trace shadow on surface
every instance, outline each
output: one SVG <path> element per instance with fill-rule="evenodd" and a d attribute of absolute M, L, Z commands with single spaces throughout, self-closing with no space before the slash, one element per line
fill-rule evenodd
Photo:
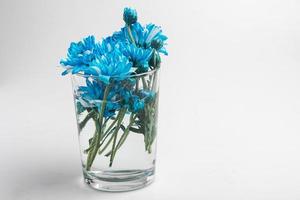
<path fill-rule="evenodd" d="M 98 198 L 97 199 L 110 196 L 119 196 L 119 193 L 110 193 L 98 191 L 94 190 L 90 188 L 84 183 L 81 172 L 76 170 L 74 166 L 68 167 L 63 167 L 63 170 L 57 167 L 49 168 L 39 168 L 35 170 L 23 170 L 27 173 L 17 176 L 14 176 L 15 180 L 10 180 L 14 182 L 14 186 L 12 189 L 12 193 L 11 195 L 13 200 L 18 200 L 31 199 L 29 200 L 41 199 L 45 200 L 50 199 L 82 199 L 84 198 L 93 199 L 93 197 Z"/>

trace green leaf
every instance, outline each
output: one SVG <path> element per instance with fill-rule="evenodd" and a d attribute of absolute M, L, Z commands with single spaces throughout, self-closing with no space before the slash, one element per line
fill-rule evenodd
<path fill-rule="evenodd" d="M 129 130 L 136 133 L 141 134 L 145 135 L 144 134 L 144 129 L 131 127 L 130 126 Z"/>
<path fill-rule="evenodd" d="M 90 138 L 88 142 L 89 142 L 89 144 L 90 146 L 93 140 L 93 137 L 91 138 Z"/>
<path fill-rule="evenodd" d="M 80 114 L 86 110 L 79 101 L 78 103 L 77 101 L 76 106 L 77 115 L 78 114 Z"/>
<path fill-rule="evenodd" d="M 120 129 L 121 127 L 122 131 L 125 131 L 126 128 L 125 127 L 122 123 L 120 126 Z"/>

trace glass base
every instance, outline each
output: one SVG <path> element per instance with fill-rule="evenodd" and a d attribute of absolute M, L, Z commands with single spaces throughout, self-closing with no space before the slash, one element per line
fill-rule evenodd
<path fill-rule="evenodd" d="M 102 191 L 117 192 L 122 192 L 134 190 L 142 188 L 150 184 L 154 181 L 154 168 L 150 168 L 152 169 L 142 170 L 122 170 L 100 171 L 87 171 L 85 170 L 83 171 L 84 175 L 84 180 L 91 188 Z"/>

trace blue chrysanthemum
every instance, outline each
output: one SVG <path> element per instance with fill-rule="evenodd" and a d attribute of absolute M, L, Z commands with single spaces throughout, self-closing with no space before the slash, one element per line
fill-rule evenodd
<path fill-rule="evenodd" d="M 96 46 L 96 44 L 94 36 L 89 36 L 89 37 L 82 39 L 84 40 L 77 43 L 73 42 L 72 42 L 68 50 L 68 54 L 66 59 L 62 59 L 60 63 L 64 66 L 66 66 L 66 70 L 62 73 L 64 75 L 70 72 L 74 73 L 78 73 L 80 71 L 84 69 L 87 70 L 87 73 L 92 74 L 94 73 L 93 70 L 89 70 L 88 67 L 89 67 L 91 62 L 95 59 L 95 55 L 94 50 Z"/>
<path fill-rule="evenodd" d="M 110 77 L 115 77 L 122 78 L 129 74 L 132 66 L 132 63 L 127 56 L 124 55 L 121 48 L 124 48 L 123 45 L 119 45 L 112 37 L 104 38 L 101 43 L 95 43 L 95 40 L 93 36 L 88 37 L 83 40 L 77 43 L 72 43 L 69 49 L 68 58 L 60 62 L 67 68 L 63 73 L 63 75 L 71 72 L 72 74 L 81 73 L 88 75 L 92 75 L 97 77 L 106 83 L 109 83 Z M 139 57 L 134 57 L 137 59 Z"/>
<path fill-rule="evenodd" d="M 133 63 L 133 67 L 137 68 L 137 71 L 141 73 L 141 72 L 145 72 L 148 71 L 149 67 L 149 61 L 151 57 L 152 53 L 151 49 L 147 49 L 139 48 L 132 44 L 121 44 L 121 50 L 124 55 L 129 58 L 129 60 Z"/>
<path fill-rule="evenodd" d="M 76 96 L 76 98 L 80 104 L 81 105 L 85 108 L 96 108 L 99 112 L 101 109 L 103 102 L 105 86 L 102 82 L 96 81 L 95 80 L 91 81 L 88 79 L 86 79 L 86 86 L 82 86 L 78 88 Z M 114 115 L 116 111 L 120 108 L 120 106 L 116 100 L 115 102 L 116 92 L 117 91 L 111 90 L 110 90 L 109 94 L 107 97 L 106 101 L 107 101 L 104 113 L 104 117 L 109 117 Z"/>
<path fill-rule="evenodd" d="M 98 56 L 93 63 L 92 69 L 93 68 L 96 72 L 97 70 L 97 75 L 103 82 L 108 83 L 111 77 L 114 77 L 118 79 L 122 79 L 126 77 L 131 71 L 132 64 L 127 57 L 123 55 L 121 51 L 119 49 L 115 48 L 114 50 L 110 52 L 103 55 Z"/>
<path fill-rule="evenodd" d="M 110 37 L 108 37 L 104 39 L 100 42 L 95 45 L 94 51 L 95 55 L 99 56 L 104 55 L 113 51 L 116 47 L 116 45 L 118 42 L 113 39 L 113 38 L 109 36 Z"/>
<path fill-rule="evenodd" d="M 160 48 L 156 50 L 165 55 L 169 55 L 168 54 L 165 48 L 166 41 L 168 38 L 162 32 L 161 26 L 157 26 L 153 24 L 149 24 L 144 27 L 139 23 L 138 22 L 136 23 L 131 25 L 131 30 L 134 41 L 134 43 L 139 47 L 143 47 L 141 48 L 147 49 L 151 48 L 151 43 L 154 41 L 158 42 L 158 40 L 160 44 Z M 113 36 L 114 39 L 118 41 L 124 41 L 128 43 L 132 43 L 130 35 L 127 28 L 123 27 L 120 32 L 115 32 Z"/>
<path fill-rule="evenodd" d="M 131 108 L 132 112 L 136 113 L 137 112 L 143 109 L 144 109 L 145 104 L 144 100 L 135 95 L 132 96 Z"/>
<path fill-rule="evenodd" d="M 149 102 L 153 100 L 155 97 L 155 93 L 152 91 L 141 90 L 139 91 L 138 91 L 137 95 L 141 98 L 145 100 L 145 102 Z"/>
<path fill-rule="evenodd" d="M 122 88 L 118 93 L 118 98 L 122 99 L 122 101 L 120 101 L 120 105 L 121 105 L 128 108 L 130 112 L 134 112 L 135 113 L 140 111 L 144 109 L 145 104 L 150 102 L 154 100 L 155 96 L 155 93 L 152 91 L 141 90 L 135 91 L 137 90 L 132 90 L 124 88 Z"/>

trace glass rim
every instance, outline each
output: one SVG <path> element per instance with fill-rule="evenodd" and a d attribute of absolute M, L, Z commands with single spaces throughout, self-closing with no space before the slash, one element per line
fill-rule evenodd
<path fill-rule="evenodd" d="M 159 71 L 160 67 L 158 68 L 156 68 L 149 71 L 137 74 L 132 74 L 121 76 L 108 76 L 111 78 L 123 78 L 121 79 L 132 78 L 143 77 L 149 75 L 151 75 L 158 71 Z M 81 72 L 74 74 L 69 74 L 72 76 L 78 76 L 86 78 L 100 79 L 100 77 L 98 76 L 92 75 L 88 75 L 84 74 Z"/>

